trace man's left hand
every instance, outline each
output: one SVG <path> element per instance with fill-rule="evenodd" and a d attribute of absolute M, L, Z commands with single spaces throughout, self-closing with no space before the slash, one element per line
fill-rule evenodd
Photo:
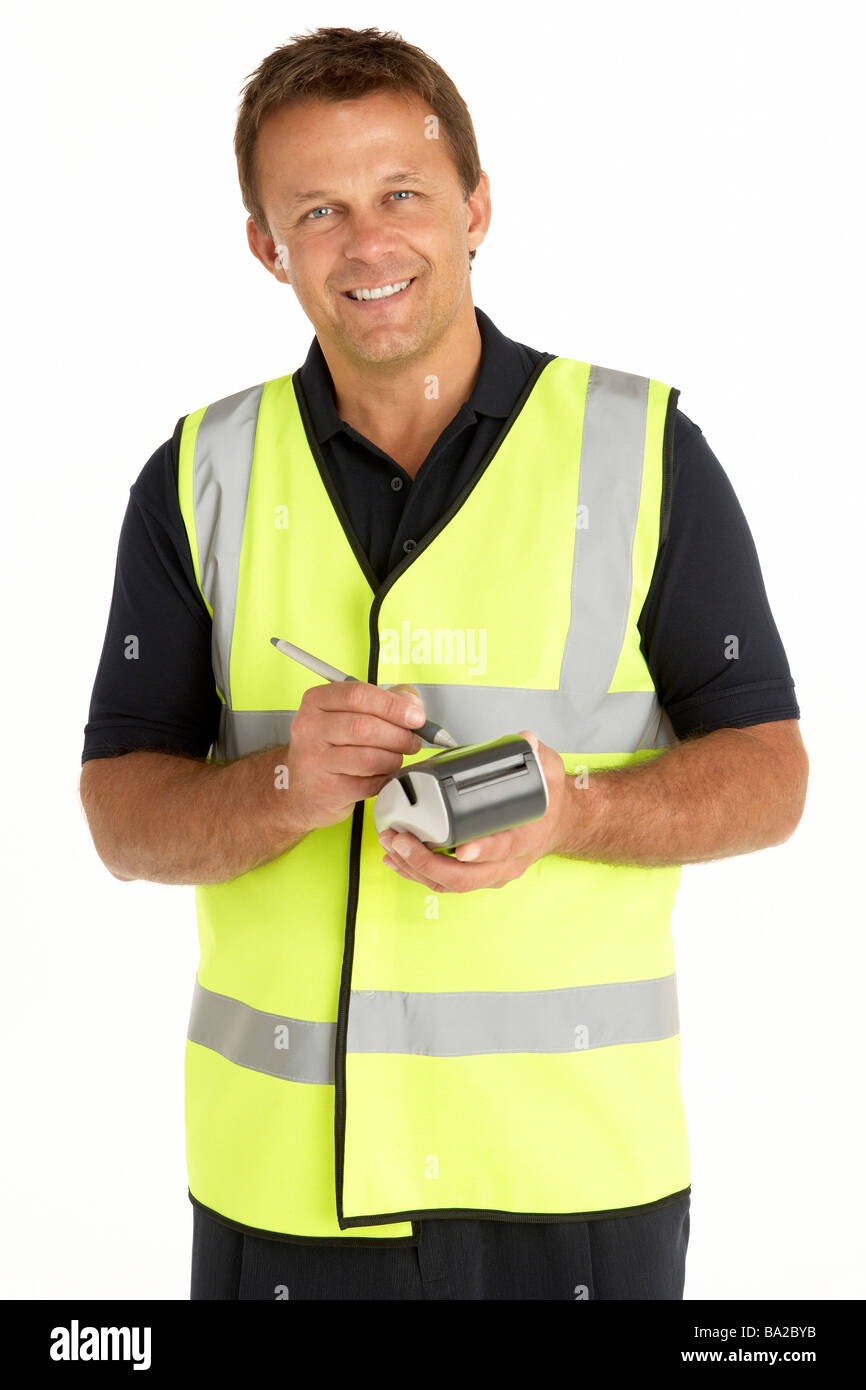
<path fill-rule="evenodd" d="M 421 883 L 435 892 L 465 893 L 480 888 L 498 888 L 518 878 L 539 858 L 556 851 L 560 842 L 562 817 L 567 793 L 565 771 L 560 755 L 539 741 L 534 733 L 524 730 L 520 735 L 530 743 L 540 763 L 548 788 L 549 803 L 545 815 L 538 820 L 457 846 L 454 855 L 431 851 L 411 832 L 383 831 L 379 839 L 386 853 L 384 862 L 404 878 Z"/>

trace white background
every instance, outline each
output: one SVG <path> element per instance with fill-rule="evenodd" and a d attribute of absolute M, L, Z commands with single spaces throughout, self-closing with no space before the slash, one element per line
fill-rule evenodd
<path fill-rule="evenodd" d="M 493 223 L 472 270 L 474 300 L 507 335 L 541 349 L 670 381 L 729 475 L 755 537 L 769 598 L 796 684 L 811 767 L 809 803 L 796 835 L 782 847 L 686 870 L 674 918 L 694 1185 L 686 1298 L 863 1298 L 863 1107 L 862 716 L 863 397 L 862 43 L 854 4 L 694 3 L 535 5 L 154 3 L 147 7 L 46 3 L 8 8 L 3 56 L 6 340 L 3 486 L 4 710 L 2 1058 L 3 1297 L 188 1298 L 191 1221 L 183 1143 L 183 1047 L 197 955 L 193 889 L 115 881 L 97 858 L 77 796 L 83 729 L 106 626 L 118 537 L 131 483 L 183 413 L 302 364 L 314 331 L 288 288 L 279 286 L 249 254 L 231 141 L 241 84 L 267 53 L 296 34 L 331 23 L 396 29 L 443 64 L 469 105 L 492 190 Z"/>

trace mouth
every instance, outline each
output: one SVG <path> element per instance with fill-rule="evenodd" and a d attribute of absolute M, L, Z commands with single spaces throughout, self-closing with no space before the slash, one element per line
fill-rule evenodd
<path fill-rule="evenodd" d="M 392 281 L 379 286 L 342 292 L 343 297 L 360 310 L 366 312 L 370 312 L 406 298 L 417 277 L 412 277 L 407 280 Z"/>

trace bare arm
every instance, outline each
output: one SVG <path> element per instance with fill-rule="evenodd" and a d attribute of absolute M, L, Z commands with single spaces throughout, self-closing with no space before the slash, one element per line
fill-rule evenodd
<path fill-rule="evenodd" d="M 79 792 L 97 853 L 114 877 L 126 881 L 141 879 L 170 884 L 215 884 L 231 880 L 291 850 L 311 829 L 338 823 L 351 815 L 355 802 L 373 796 L 402 765 L 403 754 L 418 751 L 422 742 L 411 730 L 410 701 L 398 686 L 387 691 L 360 681 L 313 687 L 306 691 L 293 723 L 291 745 L 268 749 L 222 765 L 160 751 L 138 750 L 118 757 L 90 759 L 83 765 Z"/>
<path fill-rule="evenodd" d="M 613 864 L 661 866 L 714 860 L 778 845 L 790 837 L 801 818 L 807 789 L 809 763 L 796 720 L 785 720 L 739 729 L 724 729 L 680 743 L 649 762 L 620 769 L 589 772 L 585 786 L 575 786 L 573 778 L 566 778 L 559 833 L 553 853 Z"/>
<path fill-rule="evenodd" d="M 264 863 L 293 847 L 307 833 L 293 816 L 289 792 L 276 786 L 275 766 L 287 762 L 287 749 L 274 748 L 225 764 L 212 764 L 167 752 L 135 751 L 116 757 L 91 759 L 82 766 L 80 795 L 94 843 L 101 860 L 115 877 L 128 882 L 139 879 L 170 884 L 208 884 L 226 881 Z"/>
<path fill-rule="evenodd" d="M 521 876 L 538 858 L 551 854 L 604 863 L 654 867 L 700 862 L 746 853 L 782 843 L 792 835 L 802 815 L 810 767 L 796 719 L 736 729 L 725 729 L 681 742 L 651 760 L 622 768 L 592 771 L 576 786 L 574 776 L 566 776 L 561 756 L 526 730 L 521 733 L 537 746 L 550 793 L 550 806 L 542 819 L 463 844 L 452 857 L 430 850 L 412 834 L 385 830 L 379 838 L 389 864 L 402 877 L 422 883 L 434 891 L 464 893 L 481 888 L 500 887 Z"/>

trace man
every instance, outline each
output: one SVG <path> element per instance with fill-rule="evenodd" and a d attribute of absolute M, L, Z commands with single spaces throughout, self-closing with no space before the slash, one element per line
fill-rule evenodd
<path fill-rule="evenodd" d="M 97 851 L 116 878 L 195 884 L 202 951 L 187 1040 L 187 1154 L 194 1219 L 192 1298 L 681 1299 L 691 1203 L 670 923 L 681 866 L 783 843 L 800 821 L 808 775 L 792 682 L 745 521 L 718 462 L 665 383 L 540 352 L 508 340 L 471 302 L 470 263 L 490 224 L 490 197 L 465 105 L 441 68 L 398 36 L 331 28 L 273 52 L 246 85 L 235 141 L 251 251 L 279 284 L 290 284 L 316 335 L 303 369 L 186 415 L 137 480 L 123 527 L 112 608 L 85 738 L 82 796 Z M 443 854 L 392 830 L 377 845 L 370 800 L 403 765 L 431 755 L 414 732 L 427 714 L 468 745 L 521 731 L 538 753 L 550 794 L 544 817 Z M 360 679 L 326 684 L 269 645 L 281 636 Z"/>

